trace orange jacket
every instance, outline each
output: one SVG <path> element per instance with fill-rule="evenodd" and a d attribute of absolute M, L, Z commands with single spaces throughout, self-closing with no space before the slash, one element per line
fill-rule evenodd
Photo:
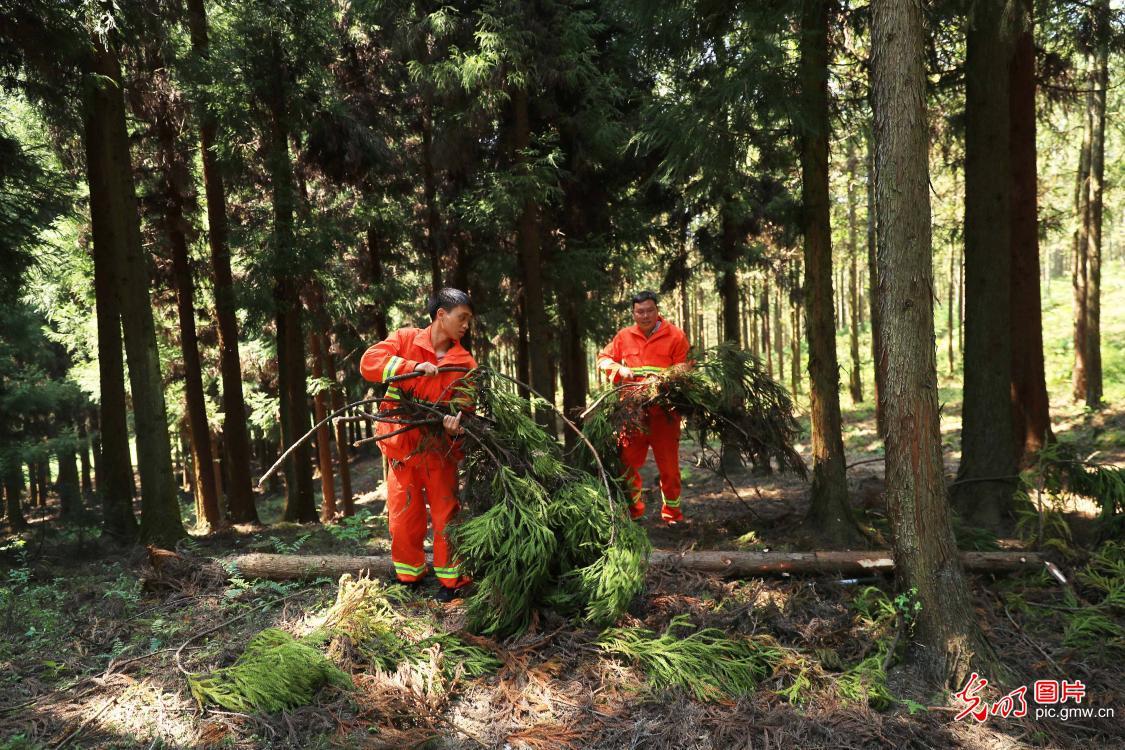
<path fill-rule="evenodd" d="M 442 367 L 458 366 L 472 369 L 478 366 L 469 352 L 457 341 L 453 341 L 445 356 L 439 361 L 433 348 L 430 328 L 404 328 L 398 330 L 385 340 L 369 348 L 363 356 L 360 365 L 360 373 L 366 380 L 381 383 L 394 376 L 412 372 L 420 362 L 429 362 Z M 460 457 L 455 442 L 442 434 L 438 436 L 432 428 L 420 427 L 380 441 L 381 450 L 388 459 L 401 460 L 420 452 L 434 452 L 448 455 L 455 460 Z M 406 393 L 415 399 L 445 406 L 457 396 L 455 384 L 464 377 L 464 373 L 452 372 L 428 376 L 422 375 L 396 382 L 389 386 L 386 394 L 389 399 L 400 399 Z M 379 422 L 376 427 L 376 435 L 385 435 L 402 427 L 393 423 Z M 392 400 L 380 403 L 380 412 L 395 408 Z"/>
<path fill-rule="evenodd" d="M 636 325 L 621 329 L 612 340 L 598 355 L 597 367 L 614 382 L 620 382 L 619 371 L 623 365 L 633 370 L 635 380 L 660 372 L 672 366 L 686 363 L 690 346 L 684 331 L 660 317 L 657 329 L 647 338 Z"/>

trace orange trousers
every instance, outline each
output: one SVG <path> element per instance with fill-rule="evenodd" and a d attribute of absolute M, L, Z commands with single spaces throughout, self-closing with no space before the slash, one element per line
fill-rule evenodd
<path fill-rule="evenodd" d="M 679 442 L 681 431 L 681 419 L 677 413 L 670 413 L 658 408 L 651 408 L 648 415 L 648 433 L 630 433 L 623 438 L 621 444 L 621 458 L 626 467 L 626 478 L 632 487 L 633 502 L 630 507 L 630 514 L 635 520 L 644 514 L 645 506 L 642 498 L 643 484 L 639 471 L 645 462 L 650 445 L 656 462 L 663 499 L 661 513 L 662 520 L 674 522 L 684 519 L 680 508 L 681 478 L 679 463 Z"/>
<path fill-rule="evenodd" d="M 423 546 L 427 530 L 427 505 L 433 529 L 433 567 L 435 575 L 443 586 L 455 588 L 466 582 L 461 576 L 459 564 L 453 560 L 444 531 L 447 524 L 460 508 L 456 495 L 457 483 L 457 464 L 444 456 L 422 452 L 400 461 L 390 460 L 387 480 L 389 527 L 391 538 L 391 554 L 397 577 L 402 582 L 412 582 L 420 579 L 426 574 L 426 559 Z"/>

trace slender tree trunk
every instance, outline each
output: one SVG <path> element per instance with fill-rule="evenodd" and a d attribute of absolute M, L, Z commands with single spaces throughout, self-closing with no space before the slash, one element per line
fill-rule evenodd
<path fill-rule="evenodd" d="M 767 275 L 763 280 L 759 308 L 761 315 L 761 342 L 766 354 L 767 371 L 772 378 L 774 374 L 773 349 L 771 338 L 770 301 L 770 281 Z"/>
<path fill-rule="evenodd" d="M 215 151 L 217 124 L 208 110 L 206 100 L 196 103 L 199 122 L 203 178 L 205 188 L 209 243 L 221 370 L 223 411 L 223 439 L 229 474 L 226 493 L 230 522 L 259 524 L 250 475 L 250 448 L 238 345 L 238 332 L 228 236 L 229 232 L 226 211 L 225 188 Z M 187 7 L 193 54 L 204 59 L 208 57 L 208 31 L 204 0 L 188 0 Z"/>
<path fill-rule="evenodd" d="M 46 459 L 35 464 L 36 480 L 38 486 L 37 507 L 46 507 L 48 503 L 49 492 L 51 483 L 49 471 L 49 464 Z"/>
<path fill-rule="evenodd" d="M 540 209 L 535 199 L 529 195 L 524 198 L 517 225 L 517 241 L 522 279 L 523 309 L 526 324 L 529 385 L 544 397 L 549 403 L 554 403 L 554 383 L 550 371 L 549 348 L 550 332 L 546 309 L 546 291 L 543 280 L 543 267 L 540 237 Z M 518 174 L 525 174 L 529 168 L 525 151 L 531 144 L 528 89 L 515 88 L 511 93 L 513 110 L 513 159 Z M 537 422 L 554 432 L 554 416 L 550 409 L 535 409 Z"/>
<path fill-rule="evenodd" d="M 869 290 L 869 309 L 871 324 L 871 341 L 873 368 L 873 397 L 875 404 L 877 434 L 881 437 L 885 436 L 885 424 L 883 398 L 884 388 L 883 384 L 886 376 L 886 361 L 882 354 L 881 313 L 881 303 L 882 289 L 878 272 L 878 259 L 876 187 L 876 178 L 874 145 L 871 131 L 865 132 L 867 178 L 866 182 L 867 202 L 867 255 Z"/>
<path fill-rule="evenodd" d="M 332 467 L 330 427 L 326 422 L 317 428 L 316 438 L 322 494 L 322 502 L 320 518 L 323 523 L 328 523 L 334 520 L 337 514 L 333 468 Z M 325 390 L 319 381 L 326 376 L 324 365 L 324 352 L 320 336 L 314 331 L 309 333 L 309 346 L 312 357 L 312 373 L 314 380 L 318 381 L 318 389 L 313 398 L 314 406 L 314 419 L 318 423 L 324 420 L 328 413 L 326 406 L 327 399 Z"/>
<path fill-rule="evenodd" d="M 195 481 L 198 504 L 202 513 L 197 516 L 197 522 L 210 530 L 221 526 L 218 496 L 213 474 L 210 434 L 202 378 L 202 368 L 195 322 L 194 283 L 190 266 L 182 192 L 190 186 L 191 178 L 186 165 L 177 151 L 176 135 L 167 116 L 158 118 L 156 123 L 162 151 L 162 161 L 167 171 L 164 181 L 164 227 L 171 252 L 184 368 L 185 400 L 185 413 L 192 459 L 196 470 Z"/>
<path fill-rule="evenodd" d="M 389 325 L 387 313 L 386 294 L 384 287 L 386 282 L 379 238 L 378 226 L 373 222 L 367 228 L 366 239 L 369 279 L 369 283 L 376 295 L 374 314 L 375 337 L 380 341 L 385 340 L 389 334 Z"/>
<path fill-rule="evenodd" d="M 1102 252 L 1106 116 L 1108 81 L 1108 41 L 1099 42 L 1095 57 L 1091 120 L 1092 124 L 1089 190 L 1089 220 L 1087 260 L 1085 354 L 1086 406 L 1096 410 L 1102 406 L 1103 390 L 1103 378 L 1100 339 L 1101 258 Z M 1108 0 L 1101 1 L 1096 12 L 1104 18 L 1108 13 Z"/>
<path fill-rule="evenodd" d="M 949 251 L 949 265 L 947 307 L 947 337 L 948 373 L 951 378 L 955 371 L 954 343 L 955 339 L 954 314 L 955 290 L 957 283 L 956 268 L 957 248 L 951 244 Z"/>
<path fill-rule="evenodd" d="M 125 253 L 125 230 L 120 201 L 120 179 L 111 137 L 113 100 L 120 97 L 120 76 L 116 58 L 106 46 L 96 42 L 87 81 L 84 138 L 93 244 L 100 392 L 100 448 L 98 482 L 105 533 L 123 541 L 133 541 L 139 533 L 132 507 L 133 476 L 127 424 L 121 324 L 116 275 Z"/>
<path fill-rule="evenodd" d="M 335 438 L 341 483 L 341 500 L 342 516 L 347 517 L 354 516 L 355 512 L 353 491 L 351 482 L 349 458 L 350 454 L 347 431 L 348 423 L 337 422 L 335 426 Z M 331 407 L 335 412 L 345 406 L 345 389 L 341 378 L 337 376 L 335 357 L 329 342 L 329 338 L 326 333 L 322 338 L 322 350 L 325 359 L 324 370 L 326 374 L 335 384 L 331 389 Z"/>
<path fill-rule="evenodd" d="M 853 403 L 860 403 L 864 400 L 861 374 L 861 364 L 859 352 L 859 303 L 857 257 L 857 235 L 858 231 L 857 218 L 856 178 L 857 164 L 854 140 L 848 139 L 848 159 L 847 163 L 848 173 L 847 193 L 848 213 L 848 247 L 849 269 L 848 288 L 851 371 L 849 381 L 849 391 Z"/>
<path fill-rule="evenodd" d="M 721 302 L 722 326 L 722 340 L 736 344 L 739 340 L 738 290 L 737 268 L 741 254 L 741 246 L 738 225 L 730 215 L 730 210 L 725 204 L 722 208 L 721 227 L 721 249 L 722 265 L 719 273 L 720 279 L 719 290 Z"/>
<path fill-rule="evenodd" d="M 784 286 L 780 277 L 775 288 L 773 321 L 774 319 L 774 341 L 776 349 L 776 359 L 778 371 L 778 382 L 784 382 L 786 370 L 785 363 L 784 318 L 783 300 Z"/>
<path fill-rule="evenodd" d="M 1088 255 L 1088 236 L 1090 224 L 1090 190 L 1093 125 L 1092 115 L 1094 108 L 1091 102 L 1093 95 L 1091 91 L 1087 96 L 1086 116 L 1077 177 L 1075 201 L 1077 220 L 1074 243 L 1072 274 L 1072 285 L 1074 300 L 1073 346 L 1075 359 L 1072 375 L 1072 391 L 1074 401 L 1084 400 L 1087 392 L 1086 364 L 1086 351 Z M 1092 80 L 1089 85 L 1093 88 Z"/>
<path fill-rule="evenodd" d="M 791 302 L 790 308 L 791 312 L 791 344 L 792 348 L 791 355 L 791 391 L 794 398 L 798 396 L 801 384 L 801 312 L 800 295 L 795 295 Z M 799 286 L 800 272 L 797 268 L 793 275 L 794 286 Z"/>
<path fill-rule="evenodd" d="M 12 461 L 4 464 L 7 468 L 3 480 L 5 493 L 6 511 L 9 527 L 13 531 L 20 531 L 26 528 L 27 524 L 23 514 L 21 499 L 23 484 L 22 468 L 19 463 Z"/>
<path fill-rule="evenodd" d="M 910 651 L 932 683 L 961 686 L 967 674 L 989 651 L 976 622 L 955 542 L 943 476 L 934 340 L 931 233 L 928 185 L 928 128 L 926 123 L 923 12 L 920 0 L 872 0 L 872 19 L 879 261 L 883 350 L 888 362 L 886 373 L 886 495 L 893 538 L 893 551 L 898 589 L 916 596 L 920 605 Z"/>
<path fill-rule="evenodd" d="M 1011 181 L 1009 73 L 1014 44 L 1015 0 L 975 0 L 967 33 L 966 58 L 965 211 L 966 321 L 962 442 L 962 456 L 953 497 L 960 512 L 974 524 L 997 530 L 1012 515 L 1013 477 L 1016 469 L 1011 409 Z"/>
<path fill-rule="evenodd" d="M 285 83 L 278 68 L 269 97 L 271 120 L 269 170 L 274 218 L 273 237 L 273 261 L 277 269 L 274 291 L 276 314 L 279 385 L 281 401 L 282 444 L 289 447 L 308 430 L 309 422 L 307 403 L 305 357 L 299 285 L 291 266 L 297 262 L 294 226 L 296 195 L 289 150 L 289 133 Z M 310 470 L 308 447 L 307 442 L 296 449 L 285 465 L 287 500 L 283 515 L 284 520 L 292 522 L 316 522 L 317 517 Z M 275 38 L 272 42 L 276 59 L 280 60 L 279 43 Z"/>
<path fill-rule="evenodd" d="M 436 295 L 441 287 L 441 266 L 445 251 L 437 199 L 436 177 L 432 152 L 432 119 L 428 100 L 423 104 L 420 119 L 422 141 L 423 188 L 425 201 L 426 227 L 426 245 L 431 277 L 431 293 Z"/>
<path fill-rule="evenodd" d="M 90 449 L 90 438 L 86 424 L 86 410 L 84 406 L 74 420 L 78 438 L 78 453 L 81 475 L 80 479 L 83 504 L 87 504 L 94 494 L 91 472 Z"/>
<path fill-rule="evenodd" d="M 1024 466 L 1030 465 L 1042 447 L 1052 438 L 1044 366 L 1040 282 L 1039 232 L 1037 204 L 1036 103 L 1035 54 L 1032 16 L 1034 0 L 1020 0 L 1022 23 L 1017 36 L 1010 75 L 1011 199 L 1011 321 L 1012 371 L 1011 393 L 1016 459 Z M 950 323 L 952 323 L 952 286 L 950 296 Z M 950 361 L 952 370 L 952 340 L 950 340 Z"/>
<path fill-rule="evenodd" d="M 78 475 L 77 458 L 74 446 L 72 445 L 58 451 L 57 456 L 59 470 L 58 474 L 57 489 L 60 501 L 60 515 L 63 520 L 69 520 L 79 515 L 82 509 L 80 480 Z"/>
<path fill-rule="evenodd" d="M 812 429 L 813 476 L 807 526 L 835 544 L 847 546 L 858 543 L 860 538 L 848 500 L 839 397 L 839 377 L 836 353 L 833 306 L 829 181 L 828 0 L 803 0 L 799 53 L 800 103 L 806 122 L 800 141 L 803 210 L 806 320 L 810 382 L 810 414 Z"/>

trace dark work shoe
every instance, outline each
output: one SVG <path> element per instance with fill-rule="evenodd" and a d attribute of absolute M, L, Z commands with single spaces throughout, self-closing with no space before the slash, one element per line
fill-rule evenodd
<path fill-rule="evenodd" d="M 411 592 L 416 592 L 420 589 L 422 582 L 421 580 L 409 581 L 403 581 L 399 579 L 395 575 L 391 575 L 383 582 L 387 586 L 392 586 L 396 585 L 401 586 Z"/>
<path fill-rule="evenodd" d="M 457 599 L 464 598 L 467 589 L 467 585 L 455 587 L 440 586 L 434 594 L 434 599 L 439 602 L 444 603 L 449 603 Z"/>

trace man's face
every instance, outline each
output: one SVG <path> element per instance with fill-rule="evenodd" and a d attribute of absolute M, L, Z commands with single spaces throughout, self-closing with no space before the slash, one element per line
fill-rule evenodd
<path fill-rule="evenodd" d="M 467 333 L 474 314 L 467 305 L 460 305 L 449 311 L 438 308 L 436 321 L 446 334 L 454 339 L 460 340 Z"/>
<path fill-rule="evenodd" d="M 656 302 L 652 300 L 644 300 L 646 301 L 634 304 L 632 310 L 634 321 L 643 333 L 648 334 L 655 326 L 658 321 L 659 312 Z"/>

